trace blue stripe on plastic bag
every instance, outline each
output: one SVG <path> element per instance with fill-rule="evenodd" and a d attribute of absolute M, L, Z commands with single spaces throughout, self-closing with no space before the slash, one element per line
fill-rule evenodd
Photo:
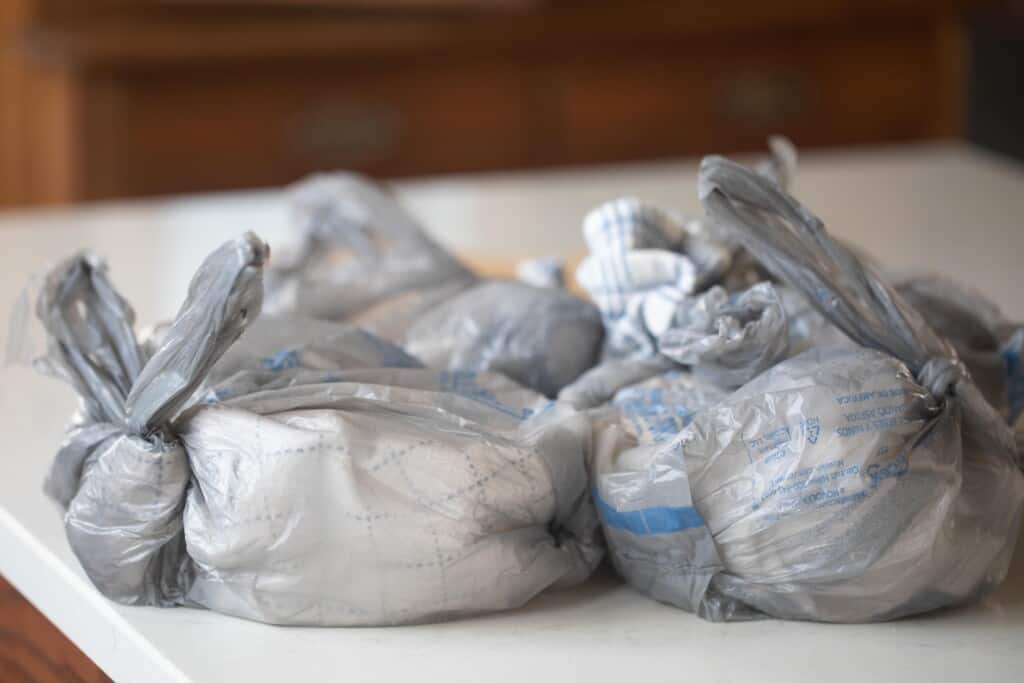
<path fill-rule="evenodd" d="M 627 511 L 619 511 L 603 500 L 595 486 L 594 499 L 606 526 L 627 531 L 639 535 L 671 533 L 705 525 L 703 519 L 693 506 L 670 507 L 666 506 Z"/>

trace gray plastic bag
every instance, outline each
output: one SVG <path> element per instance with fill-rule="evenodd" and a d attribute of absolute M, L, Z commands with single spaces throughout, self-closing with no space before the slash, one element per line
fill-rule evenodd
<path fill-rule="evenodd" d="M 425 230 L 390 196 L 368 180 L 352 175 L 314 176 L 292 189 L 295 220 L 300 236 L 300 247 L 269 272 L 270 308 L 277 314 L 295 314 L 354 324 L 405 349 L 431 367 L 440 369 L 501 372 L 550 397 L 595 363 L 604 332 L 594 305 L 560 289 L 532 287 L 522 283 L 478 278 L 427 236 Z"/>
<path fill-rule="evenodd" d="M 713 287 L 700 296 L 680 306 L 669 323 L 658 335 L 658 352 L 680 364 L 692 367 L 695 375 L 712 384 L 723 387 L 737 387 L 787 356 L 789 337 L 786 315 L 781 301 L 771 283 L 762 282 L 738 294 L 730 295 L 721 287 Z"/>
<path fill-rule="evenodd" d="M 293 315 L 265 315 L 261 314 L 223 355 L 210 371 L 206 382 L 216 383 L 233 374 L 258 369 L 273 371 L 298 367 L 309 369 L 332 370 L 373 367 L 396 367 L 423 368 L 422 363 L 399 347 L 355 326 Z"/>
<path fill-rule="evenodd" d="M 260 313 L 265 245 L 252 235 L 223 245 L 206 260 L 194 277 L 187 300 L 150 360 L 143 360 L 131 326 L 132 312 L 110 287 L 102 266 L 90 255 L 69 260 L 49 273 L 36 308 L 49 334 L 48 354 L 41 365 L 71 381 L 83 399 L 83 409 L 53 465 L 46 489 L 64 506 L 68 541 L 91 580 L 104 595 L 124 604 L 203 607 L 272 624 L 377 625 L 430 621 L 519 606 L 546 588 L 570 586 L 585 579 L 603 555 L 596 515 L 589 500 L 586 466 L 591 433 L 585 417 L 567 405 L 555 404 L 497 374 L 434 371 L 413 367 L 360 367 L 359 354 L 346 356 L 338 369 L 301 342 L 292 362 L 246 368 L 272 344 L 259 334 L 219 374 L 213 369 L 231 356 L 225 352 Z M 370 362 L 386 362 L 369 346 L 361 352 Z M 191 399 L 206 381 L 206 402 Z"/>
<path fill-rule="evenodd" d="M 674 371 L 678 366 L 668 358 L 658 354 L 646 358 L 611 360 L 595 366 L 580 376 L 577 380 L 563 388 L 558 395 L 559 401 L 568 403 L 581 410 L 593 409 L 604 405 L 621 389 L 669 371 Z"/>
<path fill-rule="evenodd" d="M 660 374 L 620 389 L 611 400 L 611 406 L 621 412 L 623 427 L 640 444 L 658 443 L 674 438 L 701 411 L 722 401 L 728 394 L 723 390 L 698 378 L 691 372 L 677 369 Z"/>
<path fill-rule="evenodd" d="M 553 396 L 598 361 L 604 330 L 599 313 L 593 305 L 567 292 L 550 288 L 540 288 L 513 281 L 488 280 L 463 291 L 416 319 L 400 342 L 406 350 L 430 367 L 476 371 L 496 371 L 547 396 Z"/>
<path fill-rule="evenodd" d="M 679 411 L 679 406 L 667 405 L 671 397 L 678 398 L 677 388 L 661 392 L 680 383 L 686 390 L 699 384 L 706 396 L 725 396 L 718 388 L 735 387 L 782 359 L 819 346 L 853 345 L 851 341 L 792 288 L 762 282 L 748 291 L 724 297 L 721 288 L 714 287 L 706 292 L 706 298 L 694 297 L 689 303 L 700 302 L 701 310 L 690 317 L 690 324 L 679 328 L 678 333 L 688 341 L 672 358 L 661 350 L 654 355 L 632 359 L 608 360 L 590 369 L 559 393 L 559 399 L 584 410 L 599 408 L 610 402 L 621 405 L 615 398 L 632 387 L 646 384 L 653 389 L 643 403 L 645 411 Z M 709 405 L 703 400 L 688 399 L 684 401 L 686 414 L 692 414 L 694 406 Z M 755 300 L 753 307 L 741 302 L 746 295 Z M 676 330 L 670 327 L 665 333 L 671 340 Z M 778 315 L 776 304 L 781 305 L 783 316 Z M 655 404 L 658 400 L 666 404 L 659 408 Z M 626 415 L 628 421 L 636 418 Z"/>
<path fill-rule="evenodd" d="M 811 349 L 765 372 L 716 405 L 699 412 L 672 440 L 615 454 L 601 438 L 595 494 L 615 567 L 633 585 L 650 596 L 718 621 L 759 615 L 841 622 L 879 621 L 976 600 L 1004 579 L 1018 535 L 1024 499 L 1024 483 L 1012 432 L 980 394 L 954 352 L 892 289 L 825 233 L 822 223 L 775 184 L 722 158 L 710 157 L 701 164 L 699 194 L 713 220 L 726 227 L 781 280 L 803 292 L 818 310 L 858 345 Z"/>
<path fill-rule="evenodd" d="M 203 376 L 261 308 L 260 270 L 267 252 L 264 244 L 251 235 L 222 246 L 202 265 L 190 285 L 188 298 L 160 349 L 146 361 L 132 331 L 133 312 L 109 284 L 103 264 L 89 253 L 75 256 L 51 270 L 43 282 L 36 305 L 37 314 L 48 334 L 47 355 L 36 363 L 36 368 L 69 381 L 82 399 L 81 411 L 56 457 L 44 489 L 66 509 L 65 525 L 70 545 L 92 581 L 109 598 L 127 604 L 173 605 L 183 601 L 195 568 L 185 550 L 182 516 L 191 469 L 184 448 L 168 431 L 169 422 L 190 399 Z"/>
<path fill-rule="evenodd" d="M 338 173 L 311 176 L 289 188 L 289 196 L 296 242 L 289 248 L 275 249 L 274 266 L 267 271 L 267 313 L 301 314 L 325 320 L 354 322 L 387 337 L 391 325 L 402 331 L 406 322 L 436 303 L 476 281 L 476 277 L 427 235 L 416 220 L 383 188 L 356 174 Z"/>
<path fill-rule="evenodd" d="M 630 341 L 642 340 L 644 344 L 618 348 L 619 352 L 632 352 L 620 357 L 606 344 L 605 352 L 613 352 L 604 362 L 566 387 L 561 396 L 575 405 L 582 407 L 594 407 L 628 384 L 648 378 L 662 370 L 688 369 L 704 383 L 724 388 L 735 388 L 789 355 L 790 327 L 782 300 L 771 283 L 763 282 L 741 292 L 730 294 L 716 285 L 698 295 L 688 296 L 667 288 L 660 296 L 647 296 L 634 311 L 630 325 Z M 798 343 L 814 343 L 809 337 L 818 332 L 800 328 Z M 607 329 L 609 334 L 621 333 L 624 327 L 614 325 Z"/>

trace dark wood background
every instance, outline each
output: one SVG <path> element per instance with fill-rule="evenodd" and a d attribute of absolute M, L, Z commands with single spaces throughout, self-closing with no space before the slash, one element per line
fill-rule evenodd
<path fill-rule="evenodd" d="M 963 105 L 964 16 L 980 3 L 946 0 L 449 0 L 3 0 L 0 11 L 0 204 L 36 203 L 278 185 L 315 170 L 351 168 L 386 177 L 607 162 L 760 149 L 768 133 L 787 133 L 802 147 L 883 142 L 959 135 Z"/>

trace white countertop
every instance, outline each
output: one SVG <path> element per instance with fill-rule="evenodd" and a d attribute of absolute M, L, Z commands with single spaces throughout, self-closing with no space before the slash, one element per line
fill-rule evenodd
<path fill-rule="evenodd" d="M 101 597 L 86 579 L 65 541 L 59 511 L 41 492 L 41 482 L 74 404 L 71 389 L 21 368 L 7 368 L 0 375 L 0 429 L 5 446 L 0 467 L 0 572 L 113 678 L 126 681 L 437 680 L 454 681 L 677 681 L 681 680 L 780 681 L 1019 680 L 1024 670 L 1024 550 L 1019 547 L 1009 580 L 995 593 L 976 606 L 886 624 L 841 626 L 773 621 L 716 625 L 646 599 L 604 572 L 577 590 L 544 595 L 522 610 L 445 624 L 381 629 L 276 628 L 197 610 L 118 607 Z M 938 269 L 975 284 L 1017 319 L 1023 319 L 1024 168 L 959 145 L 934 145 L 806 155 L 798 172 L 794 193 L 838 235 L 874 255 L 884 266 Z M 47 262 L 86 245 L 108 257 L 114 282 L 136 308 L 141 325 L 173 315 L 195 266 L 221 241 L 251 228 L 273 244 L 285 234 L 287 213 L 280 192 L 256 192 L 98 205 L 61 210 L 0 213 L 0 311 L 9 306 L 31 273 Z M 399 185 L 402 200 L 451 248 L 495 263 L 538 254 L 577 255 L 583 251 L 579 228 L 584 212 L 603 200 L 628 193 L 696 213 L 695 160 L 677 163 L 569 171 L 442 178 Z"/>

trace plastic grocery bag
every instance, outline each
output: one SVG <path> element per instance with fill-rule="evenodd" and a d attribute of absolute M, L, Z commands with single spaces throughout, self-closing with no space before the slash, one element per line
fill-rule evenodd
<path fill-rule="evenodd" d="M 632 585 L 651 596 L 718 621 L 759 615 L 841 622 L 884 620 L 972 601 L 994 588 L 1005 576 L 1019 532 L 1024 496 L 1024 483 L 1013 434 L 978 391 L 952 348 L 893 290 L 825 232 L 821 222 L 775 184 L 736 164 L 713 156 L 701 164 L 699 193 L 711 218 L 728 229 L 781 280 L 803 292 L 818 310 L 859 346 L 817 347 L 777 365 L 713 406 L 702 410 L 670 440 L 615 452 L 623 440 L 601 438 L 595 494 L 615 567 Z"/>
<path fill-rule="evenodd" d="M 549 587 L 570 586 L 586 578 L 603 554 L 597 519 L 589 499 L 585 466 L 591 430 L 583 416 L 569 406 L 553 403 L 497 374 L 436 371 L 413 367 L 400 355 L 397 367 L 359 367 L 361 361 L 385 363 L 389 355 L 346 332 L 356 351 L 335 366 L 293 334 L 279 333 L 298 353 L 261 355 L 273 344 L 266 335 L 254 335 L 233 358 L 229 348 L 260 314 L 265 245 L 251 234 L 215 250 L 195 275 L 185 303 L 150 359 L 143 356 L 132 332 L 132 311 L 110 286 L 103 266 L 88 254 L 72 258 L 48 274 L 36 308 L 49 336 L 48 354 L 39 365 L 69 380 L 83 399 L 82 411 L 53 465 L 46 489 L 64 506 L 68 541 L 91 580 L 109 598 L 127 604 L 203 607 L 238 616 L 278 624 L 337 625 L 400 624 L 450 618 L 518 606 Z M 288 358 L 278 365 L 252 359 Z"/>
<path fill-rule="evenodd" d="M 404 348 L 432 367 L 457 371 L 498 371 L 551 397 L 595 362 L 604 334 L 599 313 L 592 304 L 559 289 L 534 287 L 512 281 L 477 278 L 428 237 L 419 224 L 387 193 L 357 175 L 316 176 L 296 186 L 292 193 L 302 246 L 280 267 L 272 268 L 269 286 L 272 311 L 353 323 Z"/>

